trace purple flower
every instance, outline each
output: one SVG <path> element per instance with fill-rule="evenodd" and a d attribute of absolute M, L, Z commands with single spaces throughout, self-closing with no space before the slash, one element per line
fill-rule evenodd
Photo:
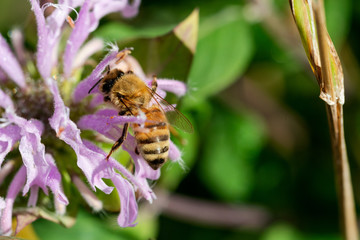
<path fill-rule="evenodd" d="M 115 188 L 122 203 L 118 221 L 120 227 L 134 226 L 138 209 L 136 196 L 142 197 L 151 203 L 156 197 L 148 183 L 148 179 L 154 180 L 160 178 L 160 170 L 153 170 L 140 155 L 135 153 L 136 140 L 130 133 L 122 147 L 131 156 L 135 170 L 132 172 L 113 158 L 106 160 L 107 153 L 95 144 L 94 138 L 112 142 L 116 141 L 121 134 L 124 123 L 134 123 L 143 124 L 146 120 L 145 115 L 133 116 L 119 116 L 116 110 L 105 106 L 102 95 L 95 88 L 91 97 L 88 97 L 88 91 L 102 76 L 106 66 L 115 64 L 119 50 L 115 45 L 87 78 L 81 81 L 76 73 L 93 53 L 102 49 L 104 44 L 101 39 L 93 39 L 84 44 L 90 33 L 96 29 L 102 17 L 112 12 L 120 12 L 125 18 L 136 15 L 140 1 L 112 0 L 59 0 L 57 4 L 45 4 L 42 8 L 37 0 L 30 0 L 36 18 L 38 38 L 36 57 L 36 64 L 40 77 L 36 73 L 24 71 L 25 65 L 32 61 L 31 53 L 25 52 L 22 33 L 15 29 L 10 36 L 15 53 L 13 54 L 6 40 L 0 34 L 0 111 L 2 115 L 0 119 L 0 183 L 9 182 L 6 196 L 0 196 L 0 235 L 11 235 L 13 210 L 24 202 L 30 209 L 42 204 L 38 197 L 40 188 L 47 196 L 50 188 L 53 198 L 53 207 L 58 217 L 66 213 L 66 206 L 72 198 L 66 195 L 64 184 L 74 184 L 87 204 L 97 211 L 102 210 L 103 204 L 96 196 L 97 189 L 107 194 L 111 193 Z M 158 95 L 165 96 L 167 90 L 179 96 L 185 95 L 186 86 L 177 80 L 158 79 Z M 130 69 L 149 85 L 152 80 L 146 76 L 135 58 L 128 56 L 117 67 Z M 80 6 L 80 10 L 73 29 L 64 49 L 60 47 L 64 29 L 69 27 L 65 24 L 69 13 Z M 169 158 L 174 161 L 181 161 L 181 153 L 171 141 L 170 145 Z M 60 158 L 70 148 L 76 154 L 76 160 L 70 157 Z M 43 11 L 49 7 L 54 8 L 51 14 L 45 18 Z M 90 137 L 82 137 L 81 130 L 91 131 Z M 12 179 L 8 179 L 9 174 L 16 171 L 15 175 Z M 59 64 L 64 69 L 58 69 Z M 107 185 L 110 180 L 112 186 Z"/>

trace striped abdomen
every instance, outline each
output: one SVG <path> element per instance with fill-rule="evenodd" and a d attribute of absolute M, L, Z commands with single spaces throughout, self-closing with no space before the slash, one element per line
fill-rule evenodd
<path fill-rule="evenodd" d="M 151 107 L 143 110 L 146 116 L 147 121 L 142 128 L 139 124 L 134 124 L 135 135 L 137 142 L 137 148 L 139 152 L 152 168 L 155 170 L 162 166 L 166 161 L 168 159 L 169 143 L 170 134 L 166 118 L 163 112 L 159 108 L 159 107 L 155 105 Z"/>

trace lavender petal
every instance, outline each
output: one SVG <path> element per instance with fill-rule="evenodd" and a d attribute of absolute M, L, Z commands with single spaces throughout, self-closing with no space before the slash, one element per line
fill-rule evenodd
<path fill-rule="evenodd" d="M 86 0 L 83 5 L 80 11 L 78 20 L 72 33 L 71 34 L 67 44 L 64 56 L 64 70 L 65 76 L 69 77 L 71 73 L 71 69 L 73 68 L 73 60 L 76 54 L 80 47 L 87 38 L 91 32 L 95 30 L 97 27 L 101 18 L 106 15 L 113 12 L 122 12 L 123 16 L 127 17 L 134 16 L 137 12 L 140 2 L 139 0 L 134 1 L 133 5 L 128 5 L 126 0 L 119 1 L 111 0 L 105 0 L 93 2 Z"/>
<path fill-rule="evenodd" d="M 123 118 L 133 118 L 135 117 L 122 117 L 118 116 L 118 123 L 115 119 L 112 123 L 111 116 L 117 112 L 114 110 L 106 109 L 104 110 L 99 110 L 96 114 L 84 116 L 78 123 L 79 127 L 83 129 L 87 129 L 94 130 L 107 137 L 115 141 L 118 139 L 122 132 L 122 129 L 117 125 L 122 123 Z M 136 141 L 134 137 L 128 134 L 127 138 L 122 147 L 128 152 L 134 161 L 135 165 L 135 178 L 137 182 L 141 189 L 147 189 L 143 190 L 144 196 L 147 200 L 151 201 L 151 199 L 156 197 L 153 193 L 148 191 L 150 188 L 146 179 L 150 179 L 154 180 L 160 178 L 160 170 L 153 170 L 145 161 L 141 156 L 136 154 L 135 151 Z M 142 120 L 143 122 L 147 119 L 139 117 L 141 118 L 138 120 L 140 125 Z M 129 123 L 129 119 L 125 120 Z"/>
<path fill-rule="evenodd" d="M 7 111 L 6 115 L 9 121 L 14 124 L 0 129 L 0 141 L 8 139 L 10 146 L 12 146 L 14 142 L 20 140 L 19 149 L 24 165 L 26 172 L 26 183 L 23 190 L 24 196 L 32 188 L 32 193 L 29 202 L 30 205 L 35 205 L 37 197 L 37 192 L 36 187 L 41 187 L 47 195 L 47 186 L 49 186 L 53 191 L 56 197 L 60 197 L 60 200 L 67 204 L 67 200 L 63 193 L 59 191 L 60 181 L 60 175 L 50 155 L 45 155 L 45 146 L 41 142 L 41 136 L 44 127 L 42 122 L 34 119 L 27 120 L 14 114 L 14 108 Z M 7 95 L 0 91 L 0 99 L 3 98 L 5 102 L 9 100 Z M 6 155 L 9 147 L 7 147 L 3 153 Z"/>
<path fill-rule="evenodd" d="M 94 114 L 84 116 L 79 120 L 78 125 L 81 129 L 89 129 L 94 130 L 107 137 L 115 141 L 117 140 L 122 133 L 122 129 L 117 126 L 120 124 L 122 125 L 129 122 L 133 122 L 141 124 L 144 123 L 144 119 L 140 117 L 126 116 L 118 116 L 117 111 L 110 109 L 106 109 L 98 111 Z"/>
<path fill-rule="evenodd" d="M 47 186 L 48 186 L 54 195 L 57 200 L 61 203 L 65 205 L 67 205 L 69 202 L 62 189 L 61 184 L 61 176 L 55 164 L 55 162 L 53 158 L 50 154 L 46 154 L 45 156 L 47 163 L 49 167 L 46 169 L 42 169 L 42 174 L 45 175 L 47 174 L 47 176 L 44 180 L 44 178 L 39 179 L 39 181 L 47 181 L 43 184 Z"/>
<path fill-rule="evenodd" d="M 25 182 L 26 178 L 26 170 L 24 166 L 22 166 L 16 174 L 11 183 L 8 189 L 7 195 L 5 201 L 5 208 L 3 209 L 2 214 L 0 220 L 0 235 L 3 236 L 9 236 L 12 232 L 11 228 L 12 224 L 12 217 L 13 205 L 16 197 L 19 193 Z"/>
<path fill-rule="evenodd" d="M 103 171 L 104 169 L 108 169 L 109 167 L 113 168 L 117 170 L 134 185 L 136 191 L 137 189 L 143 197 L 150 202 L 152 202 L 152 200 L 156 198 L 155 195 L 152 190 L 149 186 L 146 180 L 144 184 L 144 182 L 138 181 L 138 179 L 134 176 L 122 165 L 111 157 L 110 158 L 106 165 L 102 165 L 98 167 L 95 171 L 95 173 Z M 86 145 L 92 150 L 101 154 L 105 157 L 106 153 L 101 149 L 93 144 L 89 142 L 86 142 Z M 110 177 L 113 177 L 113 175 L 109 174 Z"/>
<path fill-rule="evenodd" d="M 8 112 L 14 112 L 15 110 L 14 105 L 10 97 L 4 92 L 0 89 L 0 107 L 1 107 L 7 111 Z"/>
<path fill-rule="evenodd" d="M 56 132 L 58 137 L 72 147 L 76 154 L 78 159 L 77 163 L 79 167 L 84 173 L 91 185 L 94 190 L 96 186 L 102 191 L 106 193 L 110 193 L 113 188 L 106 185 L 101 178 L 101 175 L 94 179 L 92 177 L 95 168 L 100 164 L 104 164 L 105 158 L 101 155 L 89 149 L 83 142 L 80 136 L 80 131 L 76 125 L 69 117 L 69 109 L 65 106 L 61 97 L 58 90 L 56 82 L 52 79 L 48 79 L 47 83 L 54 97 L 54 101 L 55 109 L 53 116 L 49 120 L 50 125 Z"/>
<path fill-rule="evenodd" d="M 73 65 L 73 61 L 76 54 L 80 47 L 87 38 L 90 32 L 89 30 L 90 26 L 90 11 L 91 5 L 89 0 L 85 0 L 84 4 L 83 4 L 79 13 L 79 16 L 74 28 L 67 42 L 67 43 L 64 55 L 64 71 L 65 77 L 69 77 L 71 74 L 71 70 Z"/>
<path fill-rule="evenodd" d="M 180 97 L 181 96 L 185 95 L 185 94 L 187 90 L 185 83 L 181 82 L 181 81 L 166 79 L 157 79 L 158 84 L 158 88 L 165 91 L 171 92 L 175 94 Z"/>
<path fill-rule="evenodd" d="M 35 179 L 40 175 L 40 177 L 45 177 L 41 175 L 40 168 L 48 166 L 47 162 L 45 158 L 45 146 L 41 142 L 41 135 L 43 126 L 42 122 L 35 120 L 29 120 L 22 126 L 18 126 L 22 128 L 22 136 L 20 142 L 19 149 L 24 165 L 26 168 L 27 176 L 27 180 L 23 190 L 24 196 L 28 192 L 30 188 L 34 183 Z M 40 187 L 46 192 L 45 184 L 41 184 Z"/>
<path fill-rule="evenodd" d="M 181 153 L 177 146 L 171 141 L 170 140 L 169 155 L 169 159 L 173 161 L 177 161 L 181 159 Z"/>
<path fill-rule="evenodd" d="M 20 140 L 21 136 L 20 133 L 20 129 L 18 126 L 12 125 L 8 125 L 8 126 L 1 128 L 0 129 L 0 168 L 6 156 L 12 149 L 16 142 Z"/>
<path fill-rule="evenodd" d="M 37 26 L 38 41 L 37 46 L 37 67 L 42 77 L 45 79 L 50 76 L 51 72 L 52 62 L 53 57 L 52 56 L 52 48 L 48 48 L 52 45 L 51 42 L 48 42 L 48 31 L 46 27 L 46 25 L 45 18 L 41 9 L 38 1 L 36 0 L 30 0 L 30 2 L 36 18 Z"/>
<path fill-rule="evenodd" d="M 11 31 L 11 40 L 12 46 L 13 46 L 17 57 L 19 61 L 22 65 L 25 64 L 25 55 L 24 42 L 24 38 L 22 33 L 20 29 L 17 28 Z"/>
<path fill-rule="evenodd" d="M 100 19 L 106 15 L 113 12 L 117 12 L 121 11 L 125 8 L 127 4 L 126 0 L 117 1 L 111 0 L 102 0 L 104 1 L 99 1 L 93 5 L 93 10 L 91 13 L 91 25 L 90 32 L 94 31 L 97 27 Z"/>
<path fill-rule="evenodd" d="M 25 88 L 26 85 L 25 80 L 25 76 L 19 63 L 14 55 L 11 51 L 9 46 L 6 41 L 0 33 L 0 67 L 17 85 L 22 88 Z"/>
<path fill-rule="evenodd" d="M 104 45 L 104 43 L 102 39 L 98 38 L 95 38 L 89 41 L 80 49 L 75 58 L 73 66 L 71 70 L 82 67 L 89 58 L 91 56 L 95 53 L 103 49 Z"/>
<path fill-rule="evenodd" d="M 84 2 L 84 0 L 59 0 L 59 2 L 58 0 L 59 4 L 64 5 L 66 5 L 70 7 L 75 8 L 82 5 Z"/>
<path fill-rule="evenodd" d="M 127 5 L 122 11 L 122 15 L 126 18 L 130 18 L 135 16 L 136 15 L 137 15 L 140 3 L 141 3 L 141 0 L 134 0 L 132 3 L 132 5 Z"/>
<path fill-rule="evenodd" d="M 120 200 L 121 204 L 121 210 L 118 218 L 118 222 L 119 226 L 124 227 L 131 227 L 137 225 L 133 222 L 135 221 L 137 217 L 137 213 L 138 209 L 134 192 L 132 186 L 127 180 L 123 178 L 119 175 L 116 175 L 111 179 L 115 186 L 119 195 Z"/>
<path fill-rule="evenodd" d="M 37 67 L 43 79 L 50 77 L 52 68 L 57 62 L 57 51 L 62 31 L 61 29 L 65 20 L 69 13 L 70 8 L 56 7 L 56 8 L 49 17 L 45 20 L 44 14 L 37 0 L 30 0 L 32 7 L 32 9 L 35 15 L 37 24 L 38 39 L 37 48 Z M 55 3 L 53 6 L 57 6 Z"/>
<path fill-rule="evenodd" d="M 30 188 L 30 196 L 28 202 L 28 207 L 35 207 L 37 202 L 39 189 L 39 186 L 35 185 Z"/>

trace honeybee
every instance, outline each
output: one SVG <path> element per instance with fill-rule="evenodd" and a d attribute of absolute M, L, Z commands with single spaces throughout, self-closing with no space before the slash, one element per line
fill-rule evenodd
<path fill-rule="evenodd" d="M 134 131 L 137 144 L 135 152 L 143 157 L 147 162 L 151 168 L 155 170 L 159 168 L 167 161 L 169 152 L 169 142 L 170 138 L 169 123 L 187 132 L 192 132 L 193 128 L 189 120 L 171 105 L 164 100 L 156 93 L 157 85 L 156 77 L 154 76 L 150 88 L 135 74 L 131 70 L 124 72 L 117 68 L 111 69 L 108 65 L 106 74 L 89 90 L 89 94 L 95 86 L 99 85 L 99 91 L 103 94 L 105 102 L 110 102 L 119 111 L 119 115 L 124 116 L 137 116 L 143 113 L 146 117 L 146 122 L 142 125 L 132 122 L 132 127 Z M 127 136 L 130 123 L 125 123 L 122 134 L 119 139 L 115 142 L 106 158 L 108 160 L 112 153 L 121 146 Z M 117 62 L 121 61 L 131 51 L 127 50 L 122 53 Z M 166 107 L 166 113 L 162 106 Z"/>

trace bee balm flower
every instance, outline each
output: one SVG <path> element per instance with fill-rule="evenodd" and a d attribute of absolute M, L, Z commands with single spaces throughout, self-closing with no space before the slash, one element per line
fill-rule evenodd
<path fill-rule="evenodd" d="M 37 0 L 30 0 L 37 23 L 38 39 L 36 57 L 37 72 L 27 70 L 26 66 L 33 60 L 24 51 L 21 32 L 17 31 L 10 35 L 16 55 L 12 53 L 6 40 L 0 34 L 0 111 L 2 115 L 0 125 L 0 188 L 6 188 L 7 194 L 0 197 L 0 235 L 11 235 L 12 218 L 17 208 L 26 206 L 28 211 L 37 207 L 45 208 L 49 206 L 49 200 L 53 199 L 52 207 L 58 216 L 66 214 L 66 207 L 72 198 L 66 194 L 66 185 L 73 183 L 83 198 L 96 211 L 102 210 L 102 204 L 94 192 L 98 189 L 109 195 L 115 188 L 121 201 L 121 208 L 117 223 L 122 227 L 134 226 L 137 215 L 137 204 L 135 193 L 150 202 L 156 197 L 146 179 L 158 179 L 161 171 L 151 169 L 142 157 L 134 152 L 136 144 L 133 136 L 129 135 L 122 147 L 131 157 L 135 166 L 134 173 L 112 158 L 106 161 L 107 153 L 96 145 L 94 139 L 101 135 L 114 141 L 121 135 L 123 124 L 128 122 L 142 124 L 146 119 L 142 116 L 119 116 L 116 110 L 105 107 L 99 110 L 104 102 L 97 91 L 91 99 L 87 97 L 89 89 L 100 78 L 107 65 L 115 61 L 119 51 L 114 46 L 87 78 L 81 81 L 75 72 L 82 67 L 87 58 L 104 47 L 100 39 L 92 39 L 83 45 L 91 32 L 95 30 L 101 18 L 110 12 L 121 12 L 124 17 L 134 16 L 137 12 L 140 0 L 128 1 L 104 0 L 100 1 L 90 0 L 81 1 L 59 0 L 58 4 L 47 4 L 41 7 Z M 158 79 L 158 93 L 164 97 L 166 91 L 171 91 L 180 96 L 186 92 L 185 84 L 174 80 Z M 69 12 L 80 7 L 77 20 L 64 50 L 58 48 Z M 149 81 L 134 58 L 129 57 L 123 64 L 131 65 L 138 76 L 148 83 Z M 174 144 L 170 143 L 169 157 L 173 160 L 180 160 L 180 153 Z M 39 197 L 39 189 L 48 195 L 50 190 L 54 198 L 48 198 L 47 205 L 42 204 L 45 197 Z M 81 130 L 90 130 L 93 137 L 84 138 L 81 134 Z M 46 19 L 43 10 L 48 7 L 54 7 L 52 12 Z M 69 151 L 69 146 L 75 157 L 63 156 Z M 105 183 L 104 178 L 112 182 L 111 186 Z M 63 65 L 63 70 L 57 67 Z"/>

